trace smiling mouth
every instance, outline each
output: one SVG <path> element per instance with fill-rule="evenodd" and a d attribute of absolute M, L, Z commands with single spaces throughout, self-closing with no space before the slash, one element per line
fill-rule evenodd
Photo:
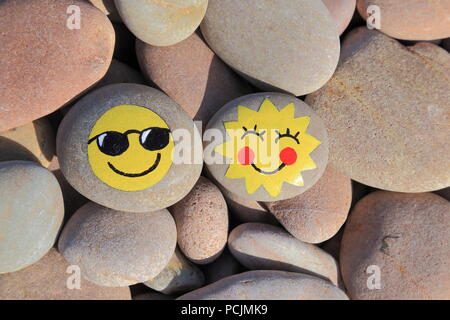
<path fill-rule="evenodd" d="M 109 162 L 108 161 L 108 166 L 117 174 L 127 177 L 133 177 L 131 178 L 137 177 L 141 177 L 146 175 L 155 170 L 159 164 L 161 159 L 161 155 L 162 154 L 158 153 L 156 158 L 155 161 L 151 167 L 144 171 L 140 173 L 128 173 L 121 171 L 116 168 Z"/>
<path fill-rule="evenodd" d="M 272 171 L 268 172 L 269 171 L 264 171 L 256 166 L 254 163 L 251 163 L 251 166 L 258 172 L 262 174 L 268 175 L 272 175 L 278 172 L 286 166 L 286 165 L 287 164 L 283 163 L 276 169 Z"/>

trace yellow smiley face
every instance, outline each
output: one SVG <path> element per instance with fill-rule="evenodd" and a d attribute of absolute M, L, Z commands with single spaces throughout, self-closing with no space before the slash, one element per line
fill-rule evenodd
<path fill-rule="evenodd" d="M 269 195 L 275 198 L 280 194 L 284 182 L 297 186 L 303 186 L 304 182 L 301 172 L 318 168 L 309 154 L 322 143 L 306 132 L 311 119 L 307 116 L 295 118 L 295 104 L 290 104 L 279 110 L 269 99 L 265 99 L 258 111 L 240 105 L 237 107 L 238 117 L 237 121 L 224 122 L 224 126 L 230 139 L 226 142 L 216 147 L 215 151 L 231 160 L 225 177 L 231 179 L 245 179 L 245 183 L 248 194 L 253 194 L 262 185 Z"/>
<path fill-rule="evenodd" d="M 97 121 L 92 129 L 88 138 L 88 159 L 93 172 L 99 179 L 112 188 L 125 191 L 135 191 L 147 189 L 160 181 L 168 172 L 172 164 L 172 160 L 174 144 L 172 134 L 166 122 L 154 112 L 146 108 L 133 105 L 121 105 L 112 108 L 103 114 Z"/>

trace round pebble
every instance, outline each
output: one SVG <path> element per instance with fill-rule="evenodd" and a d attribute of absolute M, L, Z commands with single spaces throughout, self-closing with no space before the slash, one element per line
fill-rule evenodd
<path fill-rule="evenodd" d="M 77 102 L 63 120 L 59 128 L 57 138 L 57 153 L 62 173 L 73 187 L 80 193 L 93 201 L 110 208 L 122 211 L 139 212 L 153 211 L 168 207 L 183 198 L 192 188 L 200 175 L 202 167 L 201 144 L 194 140 L 199 138 L 199 134 L 193 122 L 188 116 L 174 101 L 158 90 L 138 84 L 115 84 L 98 89 L 87 95 Z"/>
<path fill-rule="evenodd" d="M 328 280 L 335 284 L 338 284 L 338 266 L 334 258 L 319 248 L 311 244 L 303 242 L 295 238 L 279 227 L 260 223 L 246 223 L 238 226 L 230 233 L 228 241 L 228 247 L 235 258 L 243 265 L 252 270 L 276 270 L 308 273 Z"/>
<path fill-rule="evenodd" d="M 224 188 L 240 197 L 258 201 L 275 201 L 291 198 L 304 192 L 315 184 L 324 172 L 328 159 L 328 139 L 326 129 L 322 121 L 310 108 L 307 104 L 292 96 L 279 93 L 258 93 L 241 97 L 230 102 L 220 109 L 209 122 L 204 135 L 205 157 L 207 168 L 216 181 Z"/>
<path fill-rule="evenodd" d="M 220 191 L 214 184 L 204 177 L 201 177 L 188 195 L 169 209 L 173 216 L 177 225 L 178 239 L 178 244 L 182 252 L 192 261 L 197 264 L 206 264 L 215 260 L 220 254 L 226 245 L 228 230 L 228 212 L 226 203 Z"/>
<path fill-rule="evenodd" d="M 69 266 L 62 256 L 53 247 L 45 256 L 36 263 L 18 272 L 16 272 L 0 275 L 0 299 L 3 300 L 131 300 L 130 290 L 128 287 L 118 288 L 110 288 L 98 286 L 81 278 L 78 283 L 77 277 L 79 274 L 77 269 Z M 69 282 L 70 288 L 68 286 Z"/>
<path fill-rule="evenodd" d="M 132 213 L 117 211 L 89 202 L 78 210 L 70 219 L 62 231 L 58 244 L 59 251 L 71 265 L 76 265 L 80 267 L 82 276 L 86 279 L 101 286 L 116 287 L 126 286 L 146 281 L 155 277 L 164 269 L 175 251 L 176 241 L 176 227 L 172 217 L 166 209 L 152 212 L 138 213 Z"/>
<path fill-rule="evenodd" d="M 349 300 L 344 292 L 327 281 L 314 277 L 305 274 L 281 271 L 271 271 L 259 270 L 246 272 L 223 279 L 205 287 L 191 292 L 178 298 L 178 300 Z"/>
<path fill-rule="evenodd" d="M 48 170 L 35 163 L 27 161 L 6 161 L 0 163 L 0 274 L 18 271 L 36 262 L 46 254 L 54 244 L 64 216 L 64 207 L 62 194 L 57 180 Z"/>
<path fill-rule="evenodd" d="M 109 21 L 103 13 L 88 3 L 76 2 L 82 17 L 79 29 L 77 25 L 76 9 L 70 10 L 69 6 L 74 5 L 74 1 L 66 0 L 57 1 L 49 0 L 31 0 L 27 1 L 10 1 L 1 3 L 0 18 L 0 30 L 2 30 L 2 44 L 0 48 L 0 69 L 2 73 L 0 80 L 0 132 L 23 125 L 54 111 L 101 79 L 106 72 L 111 61 L 114 45 L 114 31 Z"/>
<path fill-rule="evenodd" d="M 208 3 L 208 0 L 163 0 L 136 0 L 132 1 L 126 0 L 115 0 L 115 4 L 123 21 L 136 37 L 149 44 L 157 46 L 167 46 L 175 44 L 187 38 L 197 29 L 205 14 Z"/>
<path fill-rule="evenodd" d="M 147 77 L 173 99 L 195 120 L 202 121 L 204 126 L 219 108 L 229 101 L 251 92 L 251 87 L 223 63 L 203 41 L 198 34 L 194 33 L 187 39 L 173 46 L 162 47 L 152 46 L 138 40 L 136 44 L 136 51 L 141 69 Z"/>
<path fill-rule="evenodd" d="M 448 274 L 450 259 L 448 252 L 450 220 L 450 202 L 432 193 L 414 194 L 397 193 L 382 191 L 378 191 L 370 194 L 358 202 L 351 214 L 345 228 L 341 246 L 340 261 L 344 282 L 349 295 L 353 299 L 404 299 L 408 300 L 427 299 L 441 299 L 446 300 L 450 299 L 450 281 Z"/>
<path fill-rule="evenodd" d="M 298 239 L 305 242 L 312 243 L 320 243 L 329 239 L 337 233 L 346 220 L 349 212 L 352 198 L 352 191 L 351 180 L 347 177 L 339 172 L 329 165 L 320 179 L 316 184 L 304 193 L 291 199 L 266 203 L 268 209 L 286 229 L 290 233 Z"/>
<path fill-rule="evenodd" d="M 326 7 L 327 7 L 336 23 L 339 34 L 343 33 L 349 25 L 355 11 L 356 4 L 356 0 L 322 0 Z"/>
<path fill-rule="evenodd" d="M 174 254 L 162 272 L 152 279 L 144 282 L 145 285 L 155 290 L 163 293 L 169 295 L 177 293 L 181 293 L 191 291 L 203 286 L 205 279 L 201 270 L 193 264 L 188 261 L 178 249 L 176 249 Z"/>
<path fill-rule="evenodd" d="M 54 131 L 49 121 L 46 118 L 42 118 L 35 121 L 13 129 L 0 133 L 0 161 L 17 160 L 21 160 L 36 161 L 46 167 L 48 167 L 55 153 L 55 148 L 56 140 Z"/>
<path fill-rule="evenodd" d="M 316 92 L 307 96 L 306 101 L 324 120 L 328 128 L 330 139 L 330 162 L 342 173 L 359 182 L 380 189 L 402 192 L 421 192 L 438 190 L 450 185 L 450 172 L 447 167 L 450 154 L 449 98 L 450 86 L 446 70 L 450 70 L 450 56 L 444 49 L 432 44 L 420 44 L 408 48 L 379 32 L 362 27 L 349 34 L 343 45 L 343 61 L 331 80 L 322 88 Z"/>
<path fill-rule="evenodd" d="M 339 56 L 339 37 L 335 23 L 322 1 L 312 0 L 297 1 L 285 0 L 260 0 L 257 4 L 248 1 L 234 0 L 210 0 L 206 15 L 201 25 L 201 31 L 211 48 L 222 60 L 245 76 L 255 85 L 264 90 L 271 91 L 275 89 L 289 92 L 297 96 L 303 95 L 317 90 L 329 80 L 335 70 Z"/>
<path fill-rule="evenodd" d="M 397 0 L 358 0 L 357 5 L 360 15 L 366 19 L 369 14 L 367 13 L 369 6 L 378 6 L 380 14 L 380 30 L 384 33 L 394 38 L 408 40 L 430 40 L 446 38 L 450 36 L 450 21 L 448 18 L 450 14 L 450 2 L 446 0 L 422 1 L 424 0 L 410 0 L 406 3 L 401 3 Z"/>

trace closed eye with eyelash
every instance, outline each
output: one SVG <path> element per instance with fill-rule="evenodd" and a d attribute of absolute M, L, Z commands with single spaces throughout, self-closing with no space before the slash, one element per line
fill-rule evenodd
<path fill-rule="evenodd" d="M 244 139 L 246 135 L 252 134 L 256 135 L 261 138 L 262 141 L 264 141 L 264 137 L 263 137 L 266 132 L 266 130 L 263 131 L 259 133 L 255 130 L 257 130 L 257 125 L 255 125 L 253 129 L 250 130 L 248 129 L 244 126 L 241 128 L 245 131 L 244 133 L 241 137 L 241 139 Z"/>
<path fill-rule="evenodd" d="M 300 144 L 298 137 L 300 133 L 300 132 L 295 133 L 295 135 L 292 135 L 289 128 L 287 128 L 286 133 L 282 134 L 277 130 L 278 137 L 275 139 L 275 143 L 276 143 L 282 138 L 290 138 L 296 141 L 297 144 Z"/>

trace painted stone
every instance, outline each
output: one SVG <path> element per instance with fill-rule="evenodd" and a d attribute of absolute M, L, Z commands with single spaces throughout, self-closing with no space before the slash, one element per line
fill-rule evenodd
<path fill-rule="evenodd" d="M 450 279 L 448 275 L 450 260 L 448 252 L 450 240 L 450 202 L 437 195 L 430 193 L 413 194 L 378 191 L 368 195 L 358 202 L 353 210 L 345 227 L 341 245 L 340 262 L 343 279 L 349 295 L 352 299 L 363 300 L 371 299 L 380 300 L 400 299 L 405 300 L 450 300 Z"/>
<path fill-rule="evenodd" d="M 48 170 L 33 162 L 25 161 L 5 161 L 0 163 L 0 274 L 18 271 L 38 261 L 49 251 L 55 241 L 63 220 L 64 212 L 63 197 L 57 180 Z"/>
<path fill-rule="evenodd" d="M 282 91 L 291 93 L 297 96 L 304 95 L 320 88 L 330 79 L 338 63 L 340 46 L 338 33 L 335 22 L 322 1 L 314 0 L 293 1 L 289 0 L 260 0 L 256 2 L 252 1 L 232 0 L 210 0 L 207 12 L 201 26 L 202 33 L 212 50 L 227 64 L 239 72 L 256 86 L 265 91 Z"/>
<path fill-rule="evenodd" d="M 192 120 L 175 102 L 158 90 L 138 84 L 116 84 L 101 88 L 88 94 L 75 104 L 63 120 L 59 128 L 57 138 L 57 153 L 62 173 L 73 187 L 80 193 L 93 201 L 110 208 L 122 211 L 139 212 L 147 212 L 165 208 L 182 199 L 194 185 L 200 175 L 202 167 L 201 146 L 195 148 L 199 134 Z"/>
<path fill-rule="evenodd" d="M 216 181 L 223 187 L 241 197 L 259 201 L 273 201 L 291 198 L 304 192 L 317 182 L 325 170 L 328 158 L 328 139 L 326 129 L 321 119 L 302 101 L 292 96 L 278 93 L 257 93 L 236 99 L 228 103 L 215 114 L 208 124 L 204 134 L 205 160 L 209 171 Z"/>
<path fill-rule="evenodd" d="M 414 193 L 438 190 L 450 186 L 450 173 L 449 169 L 450 149 L 449 139 L 450 135 L 449 117 L 450 111 L 450 83 L 447 76 L 450 71 L 450 55 L 440 47 L 427 43 L 421 43 L 411 47 L 407 47 L 377 31 L 361 27 L 351 32 L 344 41 L 342 48 L 342 61 L 332 79 L 322 88 L 306 97 L 306 101 L 323 119 L 327 126 L 330 139 L 330 162 L 338 170 L 352 179 L 369 186 L 385 190 Z"/>
<path fill-rule="evenodd" d="M 114 46 L 114 31 L 110 22 L 104 14 L 87 2 L 68 0 L 30 0 L 28 1 L 2 1 L 0 5 L 0 28 L 2 35 L 0 50 L 0 132 L 20 126 L 51 113 L 70 101 L 103 77 L 107 70 L 112 58 Z M 77 25 L 77 12 L 81 15 L 80 29 Z M 75 8 L 70 5 L 78 6 L 80 12 Z"/>
<path fill-rule="evenodd" d="M 208 3 L 208 0 L 136 0 L 132 1 L 126 0 L 115 0 L 116 7 L 123 21 L 134 35 L 141 40 L 149 44 L 157 46 L 167 46 L 175 44 L 187 38 L 197 29 L 205 14 Z"/>
<path fill-rule="evenodd" d="M 58 253 L 56 249 L 52 248 L 46 255 L 35 264 L 17 272 L 0 275 L 0 300 L 131 300 L 130 290 L 128 287 L 114 288 L 109 288 L 96 285 L 81 278 L 76 278 L 79 274 L 76 268 L 70 267 L 61 254 Z M 73 286 L 68 288 L 68 283 Z"/>
<path fill-rule="evenodd" d="M 348 300 L 346 294 L 328 281 L 308 275 L 298 273 L 279 271 L 258 270 L 246 272 L 223 279 L 207 286 L 193 291 L 178 298 L 177 300 Z"/>
<path fill-rule="evenodd" d="M 106 208 L 92 202 L 89 202 L 78 210 L 70 219 L 62 231 L 58 244 L 59 251 L 71 265 L 78 265 L 84 278 L 98 285 L 112 287 L 128 286 L 146 281 L 155 277 L 164 269 L 175 251 L 176 241 L 176 227 L 173 219 L 166 209 L 152 212 L 136 213 L 129 213 Z"/>

